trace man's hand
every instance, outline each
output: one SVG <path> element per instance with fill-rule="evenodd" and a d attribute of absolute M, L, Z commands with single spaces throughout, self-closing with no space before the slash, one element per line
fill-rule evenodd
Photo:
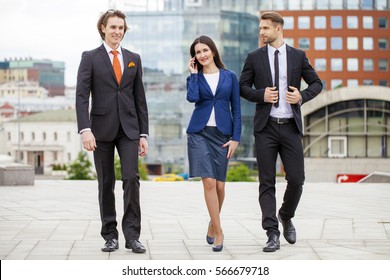
<path fill-rule="evenodd" d="M 265 89 L 264 96 L 264 102 L 269 103 L 273 103 L 273 104 L 277 102 L 278 100 L 278 91 L 276 87 L 268 87 Z"/>
<path fill-rule="evenodd" d="M 139 141 L 139 156 L 146 156 L 148 152 L 148 142 L 146 138 L 142 137 L 141 137 Z"/>
<path fill-rule="evenodd" d="M 83 148 L 88 151 L 94 151 L 96 148 L 97 147 L 95 138 L 93 134 L 90 130 L 87 130 L 82 132 L 82 136 Z"/>
<path fill-rule="evenodd" d="M 302 97 L 298 89 L 292 86 L 289 86 L 289 88 L 293 91 L 287 91 L 286 95 L 286 99 L 287 103 L 294 104 L 295 104 L 299 103 L 302 98 Z"/>

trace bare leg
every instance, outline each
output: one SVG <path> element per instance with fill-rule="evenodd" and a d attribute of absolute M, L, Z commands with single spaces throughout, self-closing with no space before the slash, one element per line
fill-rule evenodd
<path fill-rule="evenodd" d="M 202 178 L 204 189 L 204 193 L 205 199 L 209 214 L 212 226 L 208 229 L 214 233 L 213 235 L 210 231 L 210 236 L 215 236 L 214 244 L 220 245 L 223 241 L 223 234 L 221 226 L 220 217 L 220 209 L 221 209 L 224 197 L 224 190 L 217 191 L 218 181 L 212 178 Z M 221 196 L 221 201 L 219 200 Z"/>

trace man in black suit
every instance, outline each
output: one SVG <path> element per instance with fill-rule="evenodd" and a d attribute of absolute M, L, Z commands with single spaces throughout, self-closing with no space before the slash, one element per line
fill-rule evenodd
<path fill-rule="evenodd" d="M 304 181 L 304 161 L 302 141 L 302 128 L 301 105 L 318 95 L 322 89 L 322 82 L 310 64 L 304 51 L 286 45 L 283 38 L 283 18 L 278 12 L 263 12 L 261 16 L 259 28 L 262 41 L 264 46 L 248 54 L 240 79 L 241 96 L 249 101 L 256 103 L 256 110 L 254 120 L 254 130 L 256 154 L 259 176 L 259 201 L 262 213 L 262 226 L 268 235 L 268 240 L 262 251 L 267 252 L 274 252 L 280 248 L 278 218 L 283 226 L 283 235 L 290 244 L 296 243 L 296 233 L 295 228 L 291 220 L 294 216 L 302 193 L 302 188 Z M 276 161 L 279 153 L 286 173 L 287 187 L 284 194 L 283 202 L 277 214 L 275 193 Z M 308 84 L 306 89 L 300 90 L 301 78 Z"/>
<path fill-rule="evenodd" d="M 121 47 L 120 44 L 127 29 L 125 15 L 119 10 L 110 10 L 100 16 L 97 26 L 101 37 L 104 42 L 100 47 L 83 53 L 78 71 L 76 93 L 76 106 L 78 129 L 82 136 L 83 147 L 88 151 L 93 151 L 95 164 L 98 180 L 98 191 L 100 214 L 102 223 L 101 234 L 106 241 L 102 251 L 107 252 L 119 249 L 114 190 L 115 186 L 114 157 L 114 150 L 117 149 L 120 159 L 123 185 L 124 213 L 122 220 L 122 228 L 126 242 L 125 247 L 136 253 L 143 253 L 147 250 L 139 241 L 141 226 L 140 196 L 139 191 L 140 187 L 138 165 L 138 155 L 145 156 L 148 151 L 148 113 L 142 77 L 142 68 L 140 56 Z M 89 99 L 91 95 L 91 110 L 89 113 Z"/>

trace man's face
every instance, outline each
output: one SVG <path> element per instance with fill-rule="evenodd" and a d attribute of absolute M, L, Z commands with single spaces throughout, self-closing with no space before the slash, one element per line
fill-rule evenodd
<path fill-rule="evenodd" d="M 261 39 L 264 44 L 270 44 L 273 42 L 280 36 L 281 32 L 281 26 L 279 25 L 274 25 L 271 20 L 261 20 L 260 23 L 259 27 L 260 31 L 260 35 Z"/>
<path fill-rule="evenodd" d="M 119 45 L 124 35 L 124 20 L 121 18 L 115 16 L 109 18 L 106 26 L 102 26 L 102 31 L 105 35 L 105 41 L 108 45 L 114 49 L 116 49 Z"/>

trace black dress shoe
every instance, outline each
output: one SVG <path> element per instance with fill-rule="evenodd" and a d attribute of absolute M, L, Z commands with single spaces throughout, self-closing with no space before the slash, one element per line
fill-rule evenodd
<path fill-rule="evenodd" d="M 266 244 L 264 248 L 263 246 L 263 252 L 275 252 L 275 251 L 280 249 L 280 241 L 278 236 L 274 234 L 270 234 L 270 235 Z"/>
<path fill-rule="evenodd" d="M 281 214 L 278 214 L 278 218 L 281 223 L 283 227 L 283 235 L 287 242 L 291 244 L 294 244 L 296 241 L 296 231 L 291 219 L 285 220 L 282 219 L 280 215 Z"/>
<path fill-rule="evenodd" d="M 140 241 L 136 240 L 132 241 L 129 241 L 131 242 L 125 244 L 125 246 L 127 249 L 131 249 L 134 253 L 145 253 L 146 251 L 145 247 L 144 247 Z"/>
<path fill-rule="evenodd" d="M 100 249 L 104 252 L 112 252 L 118 249 L 119 249 L 119 244 L 117 239 L 108 239 L 105 244 L 103 248 Z"/>

